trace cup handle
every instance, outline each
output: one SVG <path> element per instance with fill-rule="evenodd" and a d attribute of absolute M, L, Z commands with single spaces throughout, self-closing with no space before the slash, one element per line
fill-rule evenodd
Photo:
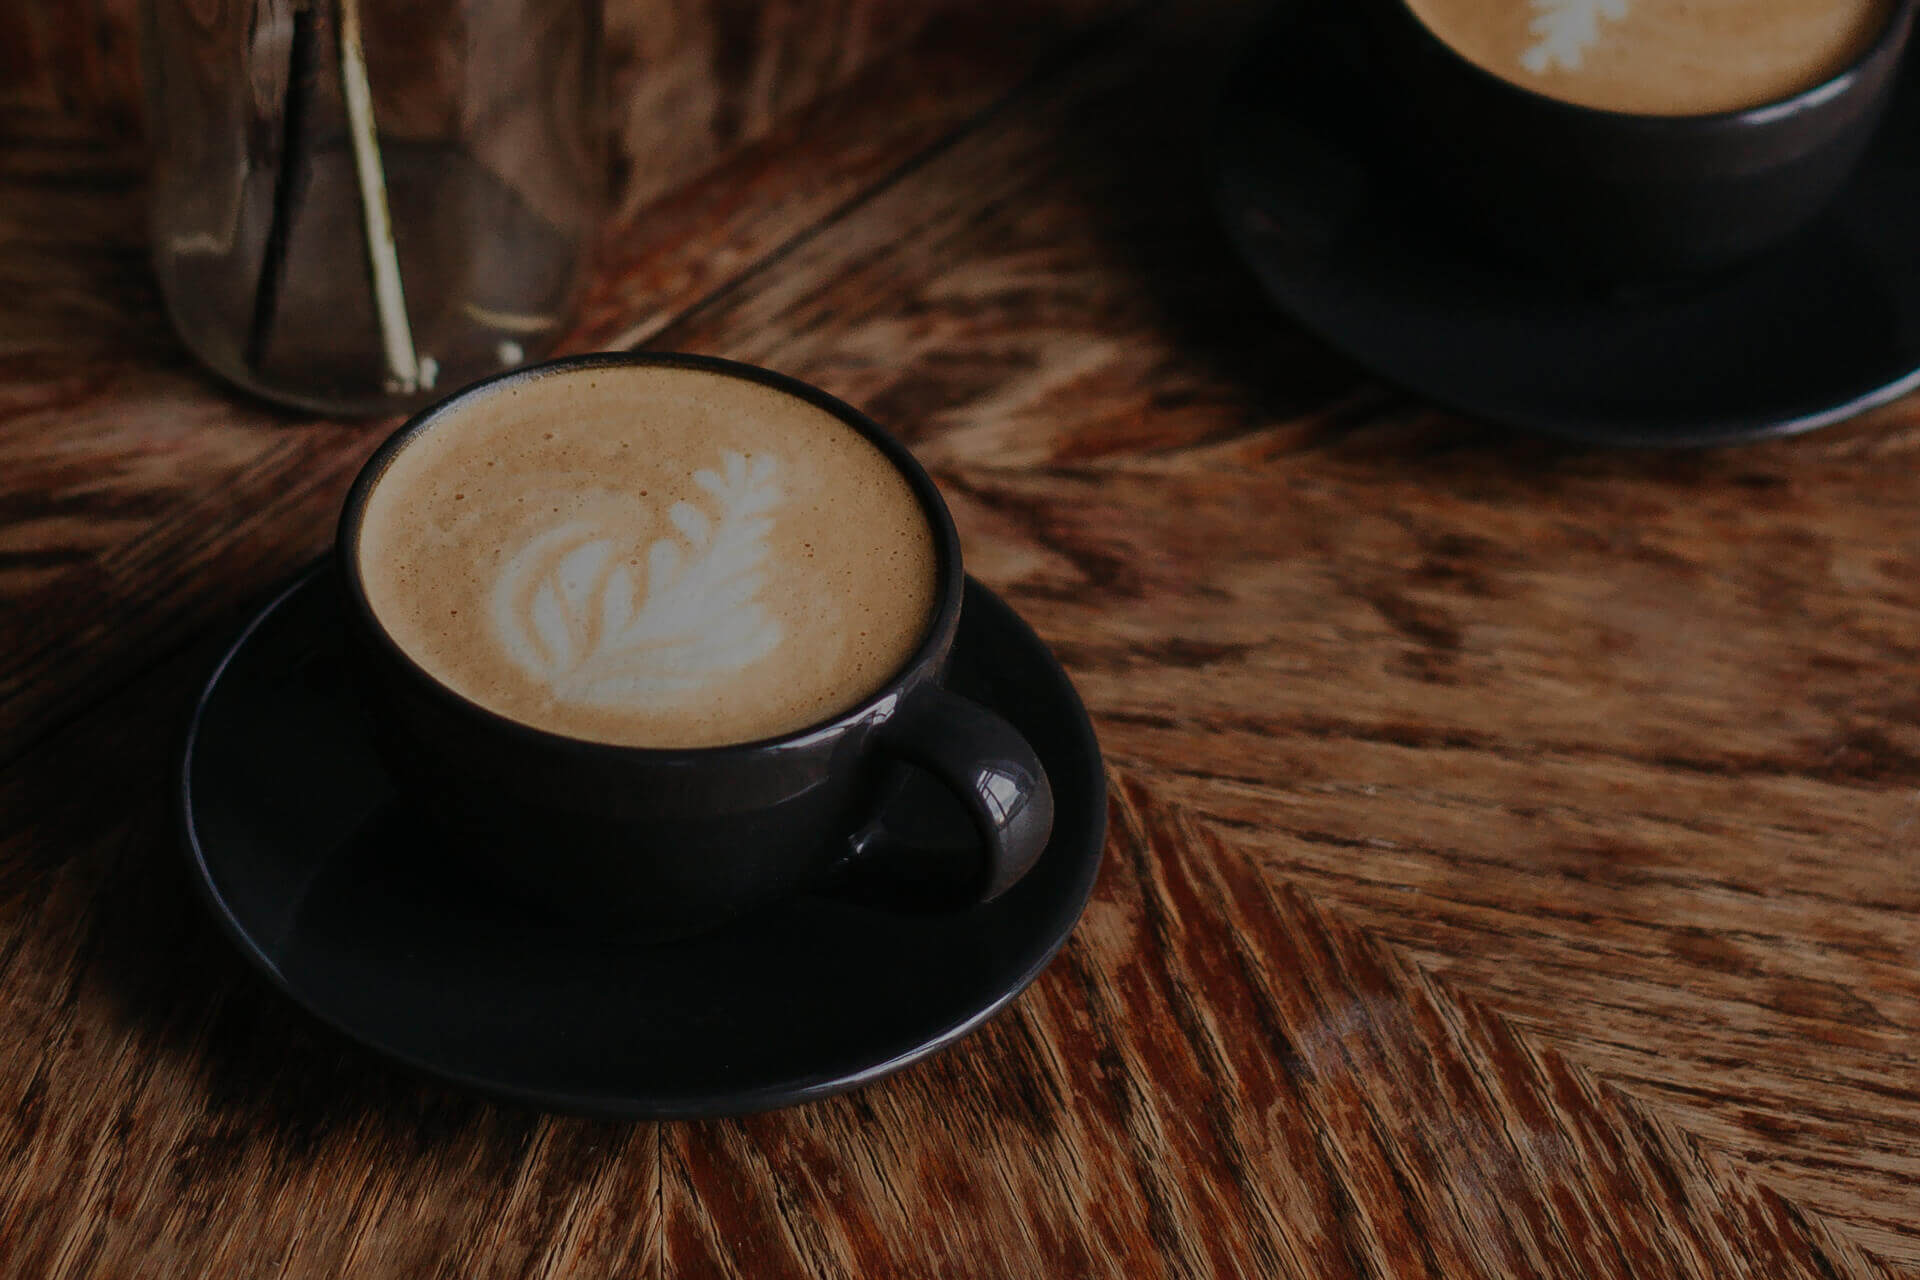
<path fill-rule="evenodd" d="M 969 814 L 985 861 L 966 891 L 950 885 L 932 895 L 943 905 L 965 907 L 994 900 L 1023 878 L 1044 851 L 1053 826 L 1054 801 L 1047 775 L 1029 743 L 1002 717 L 937 685 L 923 685 L 877 733 L 876 752 L 924 770 L 953 794 Z M 930 857 L 928 851 L 892 833 L 879 817 L 851 836 L 847 868 L 856 876 L 887 871 L 906 875 L 884 890 L 872 875 L 859 896 L 895 906 L 930 906 L 927 893 L 902 893 L 917 862 Z"/>

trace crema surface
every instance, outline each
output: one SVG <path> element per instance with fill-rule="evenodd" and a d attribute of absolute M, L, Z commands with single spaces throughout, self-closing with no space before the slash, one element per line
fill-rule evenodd
<path fill-rule="evenodd" d="M 1406 0 L 1411 10 L 1437 37 L 1486 70 L 1537 92 L 1578 104 L 1634 114 L 1691 115 L 1750 108 L 1783 99 L 1829 79 L 1855 61 L 1884 29 L 1893 12 L 1893 0 Z"/>
<path fill-rule="evenodd" d="M 752 741 L 804 728 L 858 704 L 901 668 L 928 631 L 938 574 L 932 530 L 906 479 L 873 444 L 830 413 L 759 383 L 701 370 L 654 367 L 564 370 L 510 383 L 452 407 L 396 454 L 374 486 L 363 516 L 357 556 L 372 610 L 398 644 L 436 679 L 478 704 L 536 728 L 588 740 L 651 747 L 695 747 Z"/>

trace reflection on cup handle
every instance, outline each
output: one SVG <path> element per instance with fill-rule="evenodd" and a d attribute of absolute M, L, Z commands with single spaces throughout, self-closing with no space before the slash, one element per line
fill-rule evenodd
<path fill-rule="evenodd" d="M 1001 716 L 931 683 L 917 690 L 880 731 L 877 752 L 926 771 L 948 789 L 967 811 L 979 839 L 984 865 L 959 906 L 993 901 L 1027 874 L 1046 847 L 1053 826 L 1054 800 L 1047 776 L 1028 742 Z M 848 865 L 870 865 L 913 859 L 918 851 L 875 820 L 852 837 Z"/>

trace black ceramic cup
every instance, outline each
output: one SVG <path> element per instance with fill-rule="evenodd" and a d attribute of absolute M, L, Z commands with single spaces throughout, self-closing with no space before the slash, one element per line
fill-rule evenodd
<path fill-rule="evenodd" d="M 1379 90 L 1396 97 L 1402 127 L 1418 145 L 1455 209 L 1488 243 L 1540 269 L 1597 283 L 1643 281 L 1710 271 L 1745 260 L 1788 236 L 1825 208 L 1856 167 L 1890 98 L 1914 19 L 1915 0 L 1899 0 L 1879 37 L 1850 66 L 1821 84 L 1776 102 L 1717 114 L 1674 116 L 1628 114 L 1572 104 L 1510 82 L 1474 64 L 1432 33 L 1402 0 L 1365 0 L 1379 63 L 1388 75 Z"/>
<path fill-rule="evenodd" d="M 998 715 L 948 692 L 941 683 L 959 622 L 965 582 L 957 533 L 936 487 L 906 448 L 861 413 L 816 388 L 762 369 L 705 357 L 647 354 L 580 356 L 526 367 L 466 388 L 408 421 L 371 457 L 348 494 L 335 548 L 359 682 L 378 740 L 404 793 L 438 828 L 453 855 L 491 869 L 531 900 L 570 919 L 655 939 L 698 932 L 787 895 L 872 867 L 892 873 L 868 878 L 915 885 L 917 861 L 941 856 L 895 836 L 880 816 L 883 797 L 899 783 L 902 764 L 926 771 L 967 814 L 978 845 L 962 878 L 943 886 L 949 905 L 991 901 L 1021 878 L 1045 849 L 1054 804 L 1046 775 L 1029 744 Z M 745 744 L 683 749 L 637 748 L 559 736 L 498 715 L 440 684 L 398 646 L 370 606 L 358 559 L 364 509 L 388 465 L 413 439 L 468 402 L 512 383 L 611 366 L 685 366 L 759 383 L 824 409 L 873 443 L 898 468 L 919 500 L 936 546 L 937 588 L 934 614 L 919 648 L 882 687 L 844 712 L 803 730 Z"/>

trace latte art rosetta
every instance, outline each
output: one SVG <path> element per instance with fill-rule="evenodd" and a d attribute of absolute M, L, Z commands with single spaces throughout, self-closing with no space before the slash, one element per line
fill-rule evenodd
<path fill-rule="evenodd" d="M 905 667 L 925 638 L 942 590 L 935 530 L 909 476 L 865 433 L 827 408 L 752 378 L 668 363 L 599 361 L 529 372 L 462 393 L 418 425 L 386 463 L 364 504 L 356 554 L 369 606 L 396 644 L 432 679 L 476 705 L 534 729 L 594 743 L 677 749 L 752 743 L 821 725 L 859 703 Z"/>
<path fill-rule="evenodd" d="M 775 457 L 727 452 L 719 470 L 698 470 L 691 479 L 706 495 L 705 509 L 691 501 L 675 501 L 665 512 L 676 533 L 646 546 L 641 567 L 638 547 L 623 546 L 587 521 L 569 521 L 540 532 L 507 560 L 490 595 L 493 631 L 514 663 L 563 702 L 610 708 L 695 692 L 730 678 L 776 651 L 784 633 L 759 602 L 773 513 L 782 500 Z"/>
<path fill-rule="evenodd" d="M 1628 0 L 1531 0 L 1534 15 L 1529 29 L 1536 42 L 1526 49 L 1520 60 L 1526 71 L 1541 75 L 1555 68 L 1574 72 L 1581 68 L 1587 51 L 1600 41 L 1602 20 L 1622 21 L 1628 15 Z"/>

